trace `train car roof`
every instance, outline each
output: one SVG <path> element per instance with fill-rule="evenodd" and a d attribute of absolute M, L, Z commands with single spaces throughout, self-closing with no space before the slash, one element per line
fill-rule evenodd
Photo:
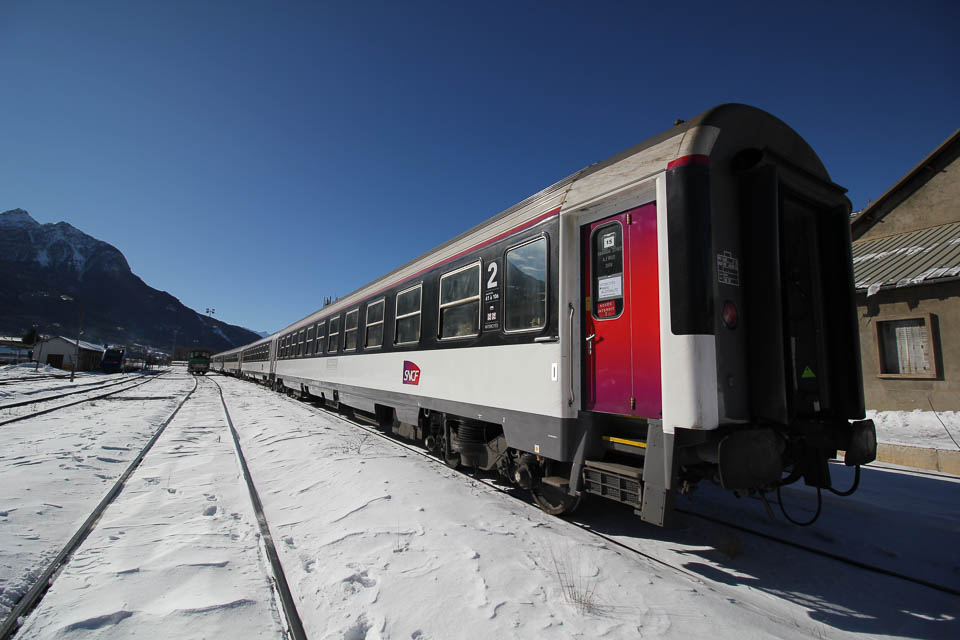
<path fill-rule="evenodd" d="M 819 158 L 806 141 L 783 121 L 760 109 L 746 105 L 732 103 L 716 106 L 686 121 L 679 121 L 672 127 L 607 159 L 589 165 L 413 259 L 328 305 L 290 324 L 266 338 L 217 355 L 227 354 L 273 340 L 280 335 L 306 326 L 347 309 L 378 290 L 402 281 L 425 269 L 425 263 L 444 261 L 446 254 L 456 255 L 456 249 L 485 232 L 495 235 L 501 228 L 509 228 L 522 212 L 532 215 L 552 210 L 551 205 L 574 208 L 603 192 L 605 181 L 617 180 L 626 170 L 637 176 L 631 182 L 639 182 L 665 170 L 668 163 L 686 155 L 708 155 L 711 164 L 730 161 L 735 153 L 745 148 L 768 149 L 783 157 L 788 157 L 796 165 L 820 179 L 832 184 L 830 177 Z"/>

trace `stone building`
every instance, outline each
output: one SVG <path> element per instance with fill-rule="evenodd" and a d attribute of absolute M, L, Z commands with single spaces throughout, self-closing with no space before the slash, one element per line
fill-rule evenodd
<path fill-rule="evenodd" d="M 959 129 L 852 221 L 853 253 L 866 408 L 878 410 L 960 410 L 960 161 L 960 133 Z"/>

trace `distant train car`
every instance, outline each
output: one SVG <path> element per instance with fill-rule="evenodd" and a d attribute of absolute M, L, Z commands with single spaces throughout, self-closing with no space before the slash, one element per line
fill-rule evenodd
<path fill-rule="evenodd" d="M 850 203 L 806 141 L 776 117 L 746 105 L 723 105 L 683 122 L 639 145 L 582 170 L 262 341 L 216 355 L 225 373 L 258 380 L 281 390 L 368 412 L 394 433 L 424 442 L 450 464 L 493 470 L 532 492 L 539 506 L 553 514 L 571 510 L 586 493 L 599 495 L 631 505 L 644 521 L 663 525 L 676 495 L 707 479 L 739 493 L 767 492 L 799 480 L 819 489 L 832 489 L 828 461 L 844 449 L 847 464 L 860 465 L 876 457 L 875 427 L 864 412 L 848 218 Z"/>
<path fill-rule="evenodd" d="M 123 372 L 126 365 L 126 350 L 122 347 L 108 347 L 104 352 L 101 361 L 101 370 L 106 373 L 118 373 Z"/>
<path fill-rule="evenodd" d="M 209 350 L 195 350 L 190 353 L 188 361 L 188 371 L 194 375 L 205 375 L 210 370 L 211 360 Z"/>

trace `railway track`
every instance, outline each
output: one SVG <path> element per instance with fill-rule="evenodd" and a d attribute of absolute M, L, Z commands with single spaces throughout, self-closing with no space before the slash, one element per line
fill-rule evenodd
<path fill-rule="evenodd" d="M 105 381 L 99 380 L 75 383 L 71 385 L 71 388 L 76 390 L 50 395 L 33 398 L 11 403 L 0 405 L 0 411 L 12 408 L 56 399 L 89 391 L 112 386 L 128 382 L 131 378 L 127 376 L 121 376 L 121 379 L 113 379 Z M 36 392 L 41 393 L 45 390 L 41 389 Z M 85 388 L 80 387 L 93 387 L 93 389 Z"/>
<path fill-rule="evenodd" d="M 211 382 L 217 386 L 225 417 L 231 433 L 235 449 L 254 510 L 269 564 L 273 573 L 272 582 L 280 603 L 282 618 L 286 623 L 286 628 L 293 640 L 306 640 L 306 634 L 283 570 L 261 501 L 241 447 L 238 434 L 233 424 L 222 387 L 210 377 Z"/>
<path fill-rule="evenodd" d="M 117 479 L 106 494 L 55 557 L 39 575 L 30 589 L 13 607 L 0 627 L 0 640 L 6 640 L 16 633 L 25 617 L 37 606 L 50 586 L 55 575 L 69 560 L 72 555 L 88 536 L 106 509 L 118 496 L 127 480 L 136 469 L 170 423 L 197 388 L 199 380 L 195 380 L 193 388 L 188 391 L 172 412 L 158 427 L 152 436 Z"/>
<path fill-rule="evenodd" d="M 15 422 L 35 417 L 75 405 L 108 397 L 140 386 L 163 375 L 148 375 L 144 374 L 134 378 L 134 384 L 128 384 L 132 381 L 129 378 L 90 389 L 85 389 L 12 403 L 0 406 L 0 411 L 8 410 L 40 403 L 52 401 L 75 395 L 95 392 L 105 389 L 127 384 L 128 386 L 103 394 L 87 397 L 74 401 L 22 415 L 0 420 L 0 427 Z"/>
<path fill-rule="evenodd" d="M 800 543 L 685 509 L 677 509 L 679 513 L 769 541 L 819 557 L 878 575 L 882 575 L 950 595 L 960 595 L 960 590 L 837 554 L 808 544 Z M 314 402 L 300 400 L 300 404 L 319 414 L 332 417 L 386 440 L 397 446 L 425 458 L 438 465 L 446 466 L 444 462 L 423 448 L 397 439 L 381 431 L 372 420 L 365 420 L 362 414 L 355 414 L 351 417 L 320 407 Z M 610 544 L 686 576 L 700 584 L 704 577 L 681 566 L 669 562 L 619 539 L 599 531 L 590 525 L 570 518 L 561 518 L 569 523 Z M 461 472 L 472 480 L 535 507 L 533 499 L 524 491 L 515 487 L 503 485 L 488 477 Z"/>
<path fill-rule="evenodd" d="M 195 377 L 193 386 L 180 400 L 172 411 L 153 432 L 150 438 L 69 540 L 40 574 L 25 595 L 15 604 L 0 627 L 0 640 L 6 640 L 14 636 L 32 611 L 38 607 L 55 579 L 65 568 L 73 556 L 95 528 L 109 506 L 115 502 L 126 484 L 164 433 L 167 427 L 200 387 L 201 377 Z M 271 569 L 270 581 L 283 625 L 284 637 L 294 640 L 305 640 L 306 636 L 282 567 L 262 506 L 239 441 L 239 436 L 232 421 L 226 399 L 219 384 L 210 380 L 217 389 L 225 423 L 229 428 L 233 443 L 232 450 L 240 464 L 246 486 L 261 535 L 262 548 Z"/>
<path fill-rule="evenodd" d="M 0 385 L 12 384 L 21 382 L 45 380 L 48 379 L 65 379 L 70 377 L 69 375 L 53 374 L 47 375 L 26 376 L 14 378 L 7 378 L 0 381 Z"/>

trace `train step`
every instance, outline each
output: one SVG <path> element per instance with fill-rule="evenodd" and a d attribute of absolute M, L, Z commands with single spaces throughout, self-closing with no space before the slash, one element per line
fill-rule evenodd
<path fill-rule="evenodd" d="M 641 456 L 645 455 L 647 445 L 645 441 L 634 438 L 630 438 L 618 436 L 604 435 L 602 439 L 603 446 L 605 450 Z"/>
<path fill-rule="evenodd" d="M 546 476 L 541 479 L 541 482 L 546 485 L 561 489 L 567 489 L 569 486 L 569 478 L 562 476 Z"/>
<path fill-rule="evenodd" d="M 643 471 L 642 467 L 636 467 L 622 464 L 590 460 L 586 460 L 583 472 L 583 487 L 586 492 L 618 501 L 638 509 L 641 507 L 642 493 L 641 479 Z"/>

